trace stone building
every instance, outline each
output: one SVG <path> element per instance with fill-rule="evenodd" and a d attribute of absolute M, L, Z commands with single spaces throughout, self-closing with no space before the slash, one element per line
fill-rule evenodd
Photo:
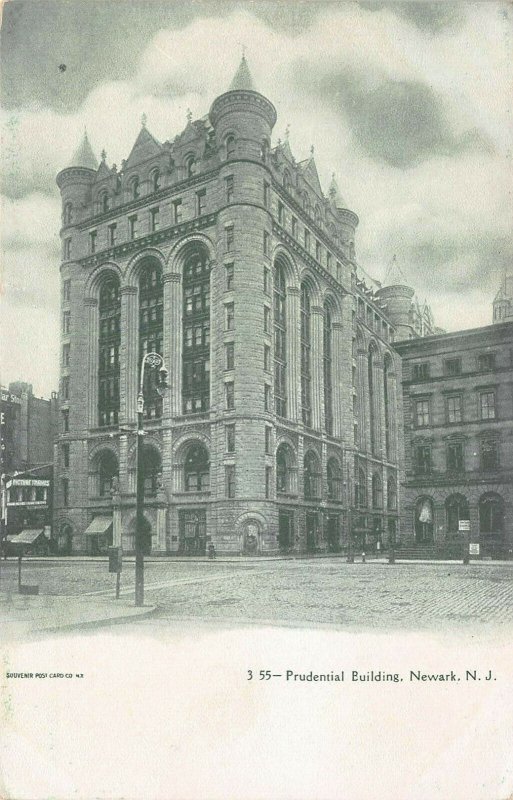
<path fill-rule="evenodd" d="M 479 328 L 395 343 L 395 348 L 402 358 L 405 457 L 405 479 L 401 511 L 402 544 L 415 544 L 428 548 L 433 545 L 448 550 L 462 548 L 466 534 L 459 530 L 461 520 L 470 520 L 470 542 L 480 545 L 480 556 L 512 557 L 513 553 L 513 321 Z"/>
<path fill-rule="evenodd" d="M 500 287 L 493 301 L 493 324 L 508 321 L 513 321 L 513 274 L 509 275 L 505 274 Z"/>
<path fill-rule="evenodd" d="M 277 113 L 271 102 L 256 90 L 244 58 L 228 91 L 215 99 L 207 115 L 188 124 L 172 141 L 158 142 L 144 123 L 131 152 L 120 168 L 97 162 L 86 136 L 70 165 L 56 176 L 62 197 L 62 310 L 60 435 L 56 447 L 55 524 L 62 541 L 72 541 L 74 552 L 99 550 L 112 540 L 129 552 L 134 549 L 136 469 L 135 456 L 138 371 L 144 353 L 158 351 L 169 369 L 169 390 L 160 398 L 150 371 L 145 389 L 145 520 L 152 553 L 203 553 L 207 540 L 224 553 L 309 552 L 347 548 L 351 536 L 355 546 L 375 547 L 397 530 L 402 445 L 400 439 L 401 398 L 396 385 L 401 363 L 392 346 L 396 314 L 386 310 L 384 299 L 357 277 L 355 254 L 356 214 L 344 207 L 334 180 L 324 196 L 313 156 L 297 162 L 287 141 L 270 144 Z"/>

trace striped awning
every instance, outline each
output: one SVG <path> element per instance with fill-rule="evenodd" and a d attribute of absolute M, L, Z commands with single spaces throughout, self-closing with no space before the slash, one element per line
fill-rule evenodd
<path fill-rule="evenodd" d="M 100 516 L 96 516 L 92 521 L 88 527 L 85 531 L 85 535 L 94 535 L 103 534 L 107 533 L 112 526 L 112 517 Z"/>

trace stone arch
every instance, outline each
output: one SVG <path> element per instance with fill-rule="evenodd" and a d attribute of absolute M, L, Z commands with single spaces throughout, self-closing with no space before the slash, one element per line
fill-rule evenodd
<path fill-rule="evenodd" d="M 168 255 L 165 273 L 175 273 L 181 276 L 183 272 L 184 261 L 187 256 L 190 249 L 195 245 L 203 245 L 208 254 L 211 269 L 215 268 L 216 250 L 212 241 L 209 237 L 201 233 L 196 232 L 188 234 L 175 243 Z"/>
<path fill-rule="evenodd" d="M 162 445 L 160 440 L 155 436 L 149 435 L 145 430 L 144 441 L 144 446 L 157 451 L 162 460 Z M 135 440 L 128 448 L 128 463 L 129 467 L 135 467 L 137 444 Z"/>
<path fill-rule="evenodd" d="M 305 452 L 303 460 L 303 493 L 305 499 L 310 499 L 319 498 L 322 493 L 322 479 L 321 460 L 319 454 L 315 448 L 310 446 Z"/>
<path fill-rule="evenodd" d="M 329 310 L 332 322 L 343 322 L 342 309 L 342 305 L 339 297 L 338 297 L 328 288 L 324 293 L 322 301 L 323 308 Z"/>
<path fill-rule="evenodd" d="M 459 521 L 463 519 L 467 521 L 470 517 L 469 504 L 467 498 L 460 493 L 456 492 L 447 496 L 444 502 L 446 522 L 446 530 L 448 534 L 459 534 Z"/>
<path fill-rule="evenodd" d="M 91 299 L 98 299 L 99 291 L 104 280 L 108 277 L 117 277 L 121 287 L 122 275 L 119 265 L 114 262 L 106 262 L 96 268 L 95 268 L 89 276 L 85 286 L 84 297 Z"/>
<path fill-rule="evenodd" d="M 164 254 L 157 248 L 151 247 L 139 252 L 130 259 L 126 266 L 124 274 L 125 282 L 127 286 L 137 287 L 141 269 L 144 262 L 150 259 L 157 260 L 164 274 L 166 266 L 166 260 Z"/>
<path fill-rule="evenodd" d="M 298 289 L 300 283 L 298 266 L 292 255 L 287 248 L 280 244 L 278 244 L 274 249 L 272 255 L 272 262 L 274 267 L 280 266 L 283 268 L 286 282 L 286 289 L 297 287 Z"/>
<path fill-rule="evenodd" d="M 276 490 L 278 494 L 288 494 L 297 493 L 297 452 L 293 446 L 287 441 L 281 440 L 276 449 Z"/>
<path fill-rule="evenodd" d="M 415 541 L 419 544 L 431 544 L 434 538 L 435 522 L 434 518 L 435 510 L 435 504 L 433 498 L 428 495 L 422 495 L 415 500 L 414 507 L 414 522 Z"/>
<path fill-rule="evenodd" d="M 184 460 L 189 449 L 193 444 L 202 445 L 210 453 L 211 443 L 210 436 L 198 431 L 183 434 L 175 443 L 173 447 L 173 461 L 183 466 Z"/>
<path fill-rule="evenodd" d="M 301 285 L 305 284 L 310 294 L 312 306 L 322 306 L 322 289 L 319 280 L 309 268 L 305 268 L 301 271 L 300 278 L 300 283 Z"/>
<path fill-rule="evenodd" d="M 71 555 L 73 548 L 73 538 L 76 532 L 74 523 L 68 516 L 60 515 L 57 522 L 56 541 L 57 552 L 63 555 Z"/>
<path fill-rule="evenodd" d="M 268 533 L 268 526 L 267 521 L 264 515 L 258 512 L 248 511 L 240 515 L 237 519 L 235 525 L 239 540 L 239 552 L 249 555 L 260 553 L 262 549 L 262 536 Z"/>

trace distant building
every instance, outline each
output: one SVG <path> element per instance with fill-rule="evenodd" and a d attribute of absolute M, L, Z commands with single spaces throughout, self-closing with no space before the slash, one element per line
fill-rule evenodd
<path fill-rule="evenodd" d="M 430 307 L 425 300 L 422 304 L 415 294 L 414 290 L 406 279 L 397 261 L 395 255 L 386 273 L 383 285 L 379 285 L 377 292 L 385 311 L 394 324 L 396 341 L 419 338 L 445 332 L 443 330 L 435 326 L 434 317 Z"/>
<path fill-rule="evenodd" d="M 402 360 L 405 460 L 405 478 L 401 510 L 401 536 L 403 544 L 446 547 L 463 545 L 466 534 L 459 530 L 461 520 L 470 520 L 470 541 L 480 545 L 480 555 L 512 558 L 513 550 L 513 322 L 395 343 L 395 348 Z"/>
<path fill-rule="evenodd" d="M 493 302 L 493 322 L 494 324 L 513 320 L 513 274 L 509 275 L 505 275 Z"/>

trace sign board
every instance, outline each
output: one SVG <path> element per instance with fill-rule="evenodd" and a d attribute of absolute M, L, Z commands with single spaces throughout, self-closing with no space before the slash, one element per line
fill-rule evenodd
<path fill-rule="evenodd" d="M 472 555 L 479 555 L 480 553 L 480 544 L 478 543 L 470 543 L 469 546 L 469 554 Z"/>
<path fill-rule="evenodd" d="M 115 546 L 108 548 L 109 562 L 109 572 L 114 573 L 121 572 L 122 566 L 121 552 L 121 548 Z"/>
<path fill-rule="evenodd" d="M 470 520 L 459 520 L 459 525 L 458 527 L 460 532 L 465 531 L 470 531 Z"/>

